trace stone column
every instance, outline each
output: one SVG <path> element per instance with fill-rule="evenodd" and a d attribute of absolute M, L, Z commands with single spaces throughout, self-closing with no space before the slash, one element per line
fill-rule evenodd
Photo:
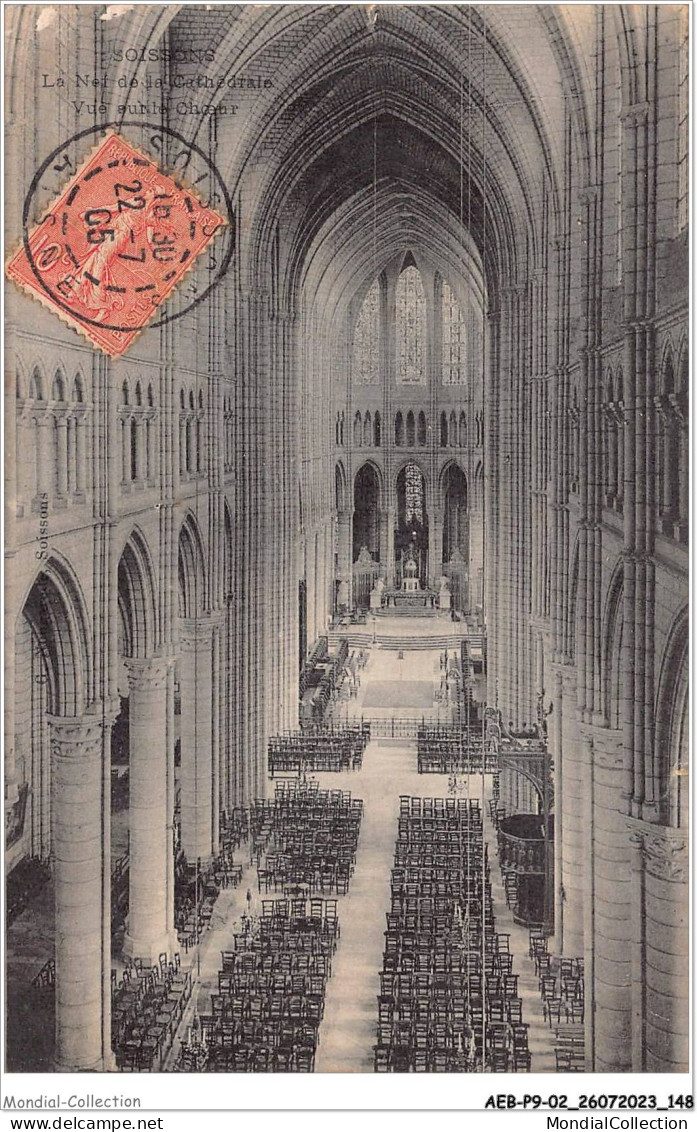
<path fill-rule="evenodd" d="M 74 489 L 76 493 L 81 494 L 84 492 L 85 488 L 86 471 L 85 466 L 85 431 L 86 425 L 85 414 L 83 413 L 76 416 L 75 421 L 75 476 Z"/>
<path fill-rule="evenodd" d="M 168 921 L 168 872 L 171 860 L 169 846 L 171 818 L 167 810 L 167 661 L 159 659 L 135 660 L 126 660 L 129 678 L 129 774 L 130 790 L 129 813 L 129 907 L 128 932 L 124 942 L 124 954 L 154 965 L 161 953 L 177 949 L 172 921 Z"/>
<path fill-rule="evenodd" d="M 427 583 L 432 588 L 436 588 L 437 582 L 442 573 L 443 541 L 443 514 L 441 510 L 434 510 L 429 528 L 429 539 L 428 570 Z"/>
<path fill-rule="evenodd" d="M 146 422 L 142 414 L 138 416 L 136 426 L 136 478 L 140 481 L 145 481 L 147 477 Z"/>
<path fill-rule="evenodd" d="M 218 856 L 219 846 L 221 784 L 221 756 L 222 740 L 220 724 L 221 720 L 220 708 L 223 697 L 221 674 L 224 661 L 224 650 L 222 646 L 223 623 L 220 619 L 213 629 L 212 638 L 212 678 L 215 695 L 212 691 L 211 740 L 212 764 L 211 768 L 212 786 L 211 804 L 212 808 L 211 823 L 211 852 L 214 857 Z"/>
<path fill-rule="evenodd" d="M 210 619 L 180 621 L 180 647 L 179 676 L 181 703 L 181 811 L 182 848 L 190 864 L 199 859 L 209 862 L 213 851 L 213 798 L 217 785 L 213 780 L 213 699 L 212 660 L 213 626 Z"/>
<path fill-rule="evenodd" d="M 52 718 L 50 722 L 52 757 L 52 842 L 55 890 L 55 951 L 56 973 L 55 1066 L 58 1071 L 103 1071 L 111 1068 L 111 1051 L 104 1043 L 105 1026 L 104 1011 L 109 1007 L 102 988 L 110 983 L 110 957 L 104 946 L 105 932 L 104 917 L 109 915 L 109 906 L 103 898 L 104 870 L 109 868 L 104 841 L 104 818 L 111 799 L 104 797 L 102 768 L 105 757 L 105 732 L 102 720 L 96 717 Z"/>
<path fill-rule="evenodd" d="M 581 788 L 581 839 L 582 925 L 581 950 L 576 953 L 584 958 L 585 983 L 587 987 L 594 988 L 596 975 L 595 966 L 595 868 L 596 864 L 595 825 L 594 730 L 591 726 L 579 725 L 579 733 Z M 587 1071 L 591 1071 L 595 1061 L 595 1003 L 591 992 L 590 1003 L 587 995 L 584 1024 L 585 1040 L 585 1066 Z"/>
<path fill-rule="evenodd" d="M 61 415 L 56 418 L 56 494 L 61 499 L 65 499 L 67 495 L 68 479 L 68 444 L 67 419 L 65 415 Z"/>
<path fill-rule="evenodd" d="M 482 578 L 484 566 L 484 536 L 483 509 L 480 505 L 470 513 L 468 576 L 469 580 L 466 611 L 472 611 L 475 605 L 483 604 L 483 597 Z"/>
<path fill-rule="evenodd" d="M 174 756 L 175 752 L 174 705 L 174 692 L 175 678 L 174 665 L 171 661 L 167 666 L 166 695 L 166 753 L 167 775 L 166 798 L 166 850 L 167 854 L 166 871 L 167 888 L 166 893 L 166 921 L 168 932 L 171 928 L 173 942 L 178 946 L 178 940 L 174 926 L 175 919 L 175 777 Z"/>
<path fill-rule="evenodd" d="M 127 483 L 130 478 L 130 424 L 128 420 L 122 417 L 119 422 L 119 429 L 121 441 L 121 447 L 120 451 L 121 457 L 121 484 Z"/>
<path fill-rule="evenodd" d="M 593 824 L 594 864 L 593 982 L 586 978 L 586 1018 L 594 1027 L 594 1060 L 591 1068 L 598 1072 L 631 1072 L 632 990 L 631 960 L 632 936 L 631 902 L 632 898 L 631 853 L 623 812 L 622 789 L 624 752 L 621 732 L 597 727 L 593 731 L 594 820 Z"/>
<path fill-rule="evenodd" d="M 394 508 L 389 508 L 386 512 L 387 518 L 386 523 L 387 541 L 386 548 L 385 565 L 387 573 L 386 579 L 388 588 L 394 587 L 395 571 L 395 558 L 394 541 L 396 518 L 396 514 Z"/>
<path fill-rule="evenodd" d="M 352 598 L 352 544 L 353 510 L 348 510 L 338 514 L 338 578 L 347 582 L 349 589 L 349 605 Z"/>
<path fill-rule="evenodd" d="M 664 827 L 637 820 L 629 820 L 630 840 L 637 848 L 635 886 L 638 899 L 633 920 L 634 931 L 633 946 L 634 952 L 633 975 L 634 1010 L 633 1071 L 685 1073 L 688 1069 L 689 1041 L 689 944 L 688 843 L 686 830 Z"/>
<path fill-rule="evenodd" d="M 379 512 L 379 557 L 381 565 L 384 565 L 386 569 L 390 569 L 386 560 L 389 541 L 390 512 L 384 509 Z"/>
<path fill-rule="evenodd" d="M 76 484 L 75 433 L 75 418 L 71 416 L 67 416 L 67 423 L 67 493 L 71 494 L 76 491 L 75 482 Z"/>
<path fill-rule="evenodd" d="M 562 732 L 563 675 L 559 666 L 555 665 L 553 670 L 554 678 L 553 705 L 554 709 L 549 730 L 549 749 L 553 759 L 554 769 L 555 810 L 554 817 L 554 921 L 555 933 L 553 950 L 557 955 L 563 950 L 563 922 L 564 904 L 562 896 L 562 848 L 564 832 L 563 825 L 563 812 L 561 804 L 563 793 Z"/>
<path fill-rule="evenodd" d="M 46 492 L 50 497 L 54 490 L 53 481 L 51 477 L 51 460 L 50 451 L 51 443 L 50 428 L 52 419 L 46 412 L 37 413 L 35 420 L 36 438 L 36 464 L 34 510 L 39 508 L 41 492 Z"/>
<path fill-rule="evenodd" d="M 583 815 L 584 811 L 583 792 L 583 755 L 578 731 L 577 708 L 577 675 L 575 665 L 562 668 L 563 689 L 562 704 L 562 747 L 558 760 L 562 765 L 563 787 L 561 794 L 562 824 L 561 863 L 562 935 L 562 951 L 565 956 L 578 957 L 584 955 L 584 908 Z"/>

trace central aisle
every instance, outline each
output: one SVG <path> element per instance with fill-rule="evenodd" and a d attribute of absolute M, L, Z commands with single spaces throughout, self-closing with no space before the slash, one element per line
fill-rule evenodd
<path fill-rule="evenodd" d="M 384 943 L 385 913 L 390 909 L 390 878 L 398 825 L 399 795 L 447 796 L 448 778 L 444 775 L 419 775 L 416 770 L 416 744 L 390 745 L 390 740 L 371 742 L 366 749 L 361 772 L 341 779 L 354 795 L 364 800 L 364 812 L 355 870 L 348 895 L 339 900 L 341 936 L 328 986 L 315 1071 L 342 1073 L 373 1072 L 373 1046 L 376 1040 L 377 1008 Z M 336 785 L 336 775 L 316 775 L 323 787 Z M 472 780 L 472 797 L 481 796 L 481 780 Z"/>
<path fill-rule="evenodd" d="M 365 750 L 361 772 L 345 777 L 346 787 L 365 802 L 355 870 L 348 895 L 339 901 L 341 937 L 328 986 L 316 1062 L 317 1072 L 373 1072 L 373 1046 L 376 1040 L 377 1008 L 384 946 L 385 914 L 390 908 L 390 881 L 398 823 L 400 794 L 427 796 L 447 796 L 448 775 L 418 775 L 415 740 L 373 740 Z M 428 649 L 399 651 L 373 648 L 361 676 L 360 694 L 350 705 L 350 714 L 394 717 L 437 716 L 436 698 L 441 681 L 441 651 Z M 419 706 L 407 703 L 408 689 L 417 688 L 423 693 Z M 330 788 L 336 784 L 336 775 L 318 774 L 321 786 Z M 481 779 L 470 779 L 471 797 L 481 797 Z M 384 693 L 384 706 L 376 710 L 369 692 Z M 423 708 L 425 689 L 431 688 L 431 711 Z M 397 694 L 401 686 L 407 694 L 403 700 Z"/>

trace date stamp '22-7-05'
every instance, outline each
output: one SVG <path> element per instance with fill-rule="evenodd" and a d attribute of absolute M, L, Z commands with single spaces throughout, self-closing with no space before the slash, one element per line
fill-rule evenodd
<path fill-rule="evenodd" d="M 214 210 L 202 204 L 194 191 L 163 171 L 150 159 L 118 134 L 110 132 L 30 232 L 25 228 L 23 244 L 6 266 L 8 276 L 110 356 L 119 356 L 126 350 L 227 221 Z"/>

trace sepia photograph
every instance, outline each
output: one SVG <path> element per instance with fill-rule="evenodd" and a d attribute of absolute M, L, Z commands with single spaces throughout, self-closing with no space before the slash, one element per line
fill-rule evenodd
<path fill-rule="evenodd" d="M 607 1091 L 636 1093 L 614 1075 L 686 1075 L 690 1069 L 689 736 L 689 3 L 146 3 L 5 3 L 4 25 L 4 1092 L 45 1074 L 229 1074 L 503 1074 L 485 1094 L 531 1092 L 524 1076 L 604 1074 Z M 643 1107 L 692 1108 L 688 1085 Z"/>

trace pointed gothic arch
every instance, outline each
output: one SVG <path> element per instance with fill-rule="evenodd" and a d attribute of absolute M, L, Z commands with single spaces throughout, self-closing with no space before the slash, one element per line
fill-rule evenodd
<path fill-rule="evenodd" d="M 689 612 L 685 606 L 676 617 L 668 635 L 660 673 L 656 705 L 656 740 L 652 774 L 654 792 L 661 822 L 674 828 L 684 828 L 688 825 L 689 811 Z"/>
<path fill-rule="evenodd" d="M 144 658 L 153 655 L 157 647 L 157 607 L 155 575 L 151 556 L 146 540 L 136 527 L 127 540 L 120 557 L 117 569 L 117 584 L 120 621 L 120 654 L 125 657 Z"/>
<path fill-rule="evenodd" d="M 179 535 L 178 552 L 179 602 L 179 616 L 189 619 L 203 613 L 206 607 L 207 595 L 207 586 L 203 545 L 199 527 L 193 514 L 189 513 L 182 524 Z"/>

